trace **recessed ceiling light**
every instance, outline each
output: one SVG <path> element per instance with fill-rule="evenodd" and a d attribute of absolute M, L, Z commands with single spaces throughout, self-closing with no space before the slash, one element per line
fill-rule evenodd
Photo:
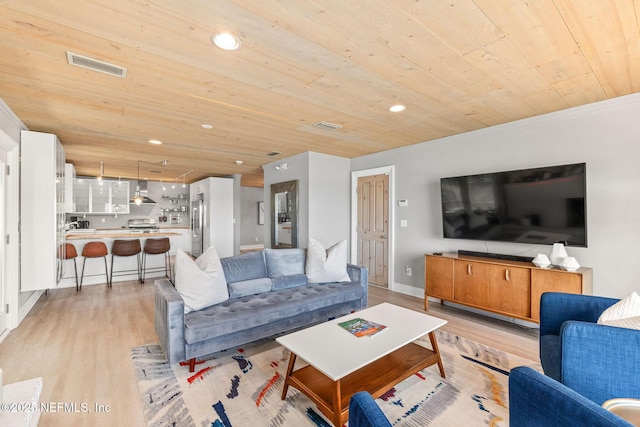
<path fill-rule="evenodd" d="M 236 160 L 235 163 L 237 165 L 242 165 L 243 163 L 243 161 L 241 160 Z"/>
<path fill-rule="evenodd" d="M 401 104 L 397 104 L 390 107 L 389 106 L 389 111 L 392 112 L 401 112 L 405 110 L 406 108 L 406 106 Z"/>
<path fill-rule="evenodd" d="M 162 143 L 162 141 L 153 139 L 151 139 L 150 138 L 149 143 L 157 145 L 161 145 Z"/>
<path fill-rule="evenodd" d="M 208 124 L 203 124 L 200 126 L 204 129 L 212 129 L 213 127 L 212 125 Z"/>
<path fill-rule="evenodd" d="M 240 46 L 240 40 L 235 36 L 229 33 L 219 33 L 212 36 L 212 42 L 218 47 L 225 50 L 237 50 Z"/>

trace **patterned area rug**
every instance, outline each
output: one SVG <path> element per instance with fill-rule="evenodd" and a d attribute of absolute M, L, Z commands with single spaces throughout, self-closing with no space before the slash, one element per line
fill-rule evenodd
<path fill-rule="evenodd" d="M 166 363 L 159 345 L 155 344 L 132 348 L 132 356 L 145 416 L 148 426 L 193 426 L 232 427 L 261 426 L 332 426 L 308 398 L 290 386 L 286 400 L 281 400 L 281 393 L 289 357 L 289 352 L 272 340 L 263 340 L 246 346 L 214 354 L 198 364 L 194 373 L 189 373 L 188 366 L 170 365 Z M 508 372 L 512 367 L 525 365 L 540 369 L 537 363 L 438 330 L 437 339 L 445 367 L 446 379 L 440 377 L 437 365 L 432 366 L 398 384 L 376 401 L 394 426 L 508 426 Z M 421 344 L 430 349 L 428 337 Z"/>

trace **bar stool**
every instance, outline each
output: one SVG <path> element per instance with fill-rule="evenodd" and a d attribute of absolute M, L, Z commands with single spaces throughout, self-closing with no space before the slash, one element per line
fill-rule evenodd
<path fill-rule="evenodd" d="M 152 255 L 165 254 L 165 264 L 164 268 L 165 272 L 165 276 L 171 278 L 170 249 L 170 238 L 148 238 L 145 243 L 142 258 L 143 259 L 142 266 L 142 283 L 144 283 L 146 268 L 146 255 Z M 159 271 L 162 267 L 148 269 L 150 271 Z"/>
<path fill-rule="evenodd" d="M 63 278 L 63 265 L 62 263 L 66 260 L 73 260 L 75 276 L 76 287 L 76 291 L 80 290 L 79 289 L 79 284 L 77 272 L 77 266 L 76 259 L 78 255 L 76 249 L 74 245 L 70 243 L 65 243 L 60 245 L 58 255 L 58 257 L 61 261 L 58 266 L 58 282 Z"/>
<path fill-rule="evenodd" d="M 114 274 L 113 272 L 114 262 L 114 256 L 127 257 L 136 255 L 137 259 L 137 268 L 136 272 L 138 277 L 138 281 L 142 284 L 141 273 L 141 266 L 140 259 L 141 247 L 139 239 L 129 239 L 125 240 L 114 240 L 111 251 L 111 278 L 108 285 L 111 287 Z M 134 270 L 120 270 L 118 276 L 126 275 Z"/>
<path fill-rule="evenodd" d="M 105 272 L 107 279 L 107 284 L 109 284 L 109 274 L 107 264 L 107 260 L 108 250 L 104 242 L 97 241 L 87 242 L 84 247 L 82 251 L 82 256 L 84 257 L 81 276 L 80 280 L 79 291 L 82 287 L 85 267 L 85 265 L 87 258 L 96 258 L 103 257 L 105 265 Z"/>

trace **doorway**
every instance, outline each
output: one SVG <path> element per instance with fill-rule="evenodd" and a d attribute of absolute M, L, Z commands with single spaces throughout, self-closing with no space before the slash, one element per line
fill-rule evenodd
<path fill-rule="evenodd" d="M 391 289 L 393 274 L 393 203 L 393 166 L 385 167 L 353 172 L 352 177 L 352 224 L 351 247 L 351 262 L 368 268 L 369 283 L 375 285 Z"/>

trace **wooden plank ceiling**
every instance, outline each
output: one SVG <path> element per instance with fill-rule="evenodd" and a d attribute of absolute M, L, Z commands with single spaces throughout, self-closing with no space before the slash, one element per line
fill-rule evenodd
<path fill-rule="evenodd" d="M 351 158 L 637 92 L 640 88 L 640 49 L 638 23 L 639 1 L 591 0 L 419 0 L 178 0 L 1 0 L 0 5 L 0 96 L 31 130 L 57 133 L 79 175 L 98 175 L 101 160 L 107 176 L 137 179 L 138 160 L 151 163 L 170 162 L 162 168 L 142 163 L 141 178 L 174 181 L 183 175 L 187 183 L 208 176 L 243 174 L 243 185 L 262 185 L 262 165 L 309 150 Z M 127 68 L 124 79 L 67 64 L 68 51 Z M 211 35 L 224 31 L 234 32 L 243 43 L 237 51 L 222 51 L 211 44 Z M 341 130 L 322 130 L 311 126 L 320 120 L 342 125 Z M 390 113 L 387 108 L 397 102 L 408 106 L 403 113 Z M 150 145 L 148 139 L 162 140 L 163 145 Z"/>

